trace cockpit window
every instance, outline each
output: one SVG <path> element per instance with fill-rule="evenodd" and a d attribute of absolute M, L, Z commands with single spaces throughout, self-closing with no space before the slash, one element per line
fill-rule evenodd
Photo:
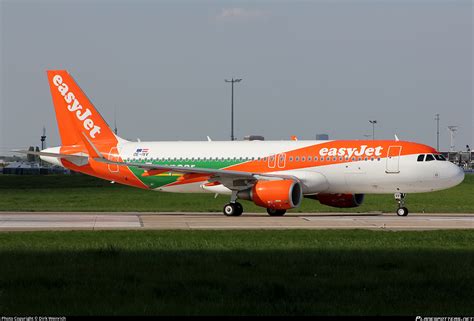
<path fill-rule="evenodd" d="M 424 154 L 420 154 L 417 159 L 418 162 L 423 162 L 424 161 L 424 157 L 425 155 Z"/>
<path fill-rule="evenodd" d="M 446 161 L 445 157 L 443 155 L 439 154 L 434 154 L 435 159 L 439 161 Z"/>
<path fill-rule="evenodd" d="M 434 156 L 431 154 L 427 154 L 426 157 L 426 161 L 431 161 L 435 160 Z"/>

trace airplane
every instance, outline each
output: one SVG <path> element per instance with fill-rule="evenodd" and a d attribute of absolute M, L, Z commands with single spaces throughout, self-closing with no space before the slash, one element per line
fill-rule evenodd
<path fill-rule="evenodd" d="M 248 200 L 266 209 L 269 216 L 282 216 L 290 209 L 300 207 L 303 198 L 316 200 L 325 205 L 340 208 L 356 207 L 362 204 L 365 194 L 393 194 L 398 205 L 396 212 L 399 216 L 408 216 L 408 210 L 405 206 L 406 193 L 430 192 L 449 188 L 462 183 L 465 173 L 457 166 L 446 160 L 436 149 L 419 143 L 397 140 L 336 140 L 314 141 L 297 140 L 281 141 L 230 141 L 154 142 L 128 141 L 115 135 L 95 107 L 66 70 L 48 70 L 47 74 L 61 140 L 61 146 L 47 148 L 39 152 L 20 151 L 29 154 L 39 155 L 42 160 L 78 172 L 122 184 L 155 191 L 182 193 L 196 193 L 203 192 L 230 195 L 230 202 L 223 207 L 223 213 L 228 216 L 241 216 L 244 207 L 237 200 Z"/>

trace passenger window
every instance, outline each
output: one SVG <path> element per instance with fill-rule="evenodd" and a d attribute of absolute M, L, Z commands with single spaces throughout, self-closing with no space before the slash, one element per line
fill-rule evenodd
<path fill-rule="evenodd" d="M 435 160 L 434 156 L 431 154 L 427 154 L 426 156 L 426 160 L 424 161 L 431 161 Z"/>

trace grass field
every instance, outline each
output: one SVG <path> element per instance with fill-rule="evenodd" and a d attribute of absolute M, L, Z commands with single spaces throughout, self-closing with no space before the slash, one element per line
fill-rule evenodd
<path fill-rule="evenodd" d="M 156 315 L 273 315 L 277 314 L 300 315 L 367 315 L 474 315 L 474 233 L 469 231 L 392 232 L 372 231 L 162 231 L 104 232 L 38 232 L 0 233 L 0 314 L 7 315 Z"/>
<path fill-rule="evenodd" d="M 213 194 L 175 194 L 155 192 L 114 184 L 88 176 L 16 176 L 0 175 L 0 211 L 152 211 L 171 211 L 220 212 L 224 204 L 229 201 L 229 196 L 220 196 L 215 199 Z M 454 188 L 438 192 L 418 194 L 409 194 L 407 198 L 407 206 L 411 212 L 474 213 L 474 175 L 466 175 L 464 182 Z M 324 206 L 317 201 L 305 199 L 301 207 L 291 212 L 366 212 L 373 211 L 394 212 L 396 205 L 392 195 L 367 195 L 364 204 L 358 208 L 346 209 L 341 209 Z M 242 201 L 246 212 L 264 212 L 265 210 L 247 201 Z"/>

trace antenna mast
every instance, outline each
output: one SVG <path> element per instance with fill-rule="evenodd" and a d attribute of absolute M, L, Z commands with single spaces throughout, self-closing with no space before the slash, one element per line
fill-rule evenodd
<path fill-rule="evenodd" d="M 46 138 L 46 130 L 44 125 L 43 127 L 43 133 L 41 137 L 41 150 L 44 150 L 46 146 L 45 142 Z"/>
<path fill-rule="evenodd" d="M 114 107 L 114 132 L 116 136 L 118 133 L 117 125 L 116 120 L 116 107 Z"/>

